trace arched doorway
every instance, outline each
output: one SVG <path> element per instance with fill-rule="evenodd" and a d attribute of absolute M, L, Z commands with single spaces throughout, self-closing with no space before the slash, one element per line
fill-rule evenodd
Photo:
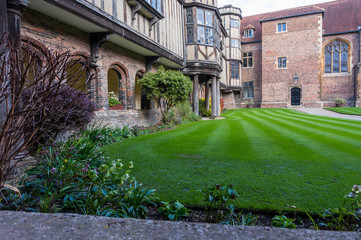
<path fill-rule="evenodd" d="M 146 94 L 142 91 L 140 85 L 139 87 L 138 81 L 141 77 L 138 73 L 135 78 L 135 88 L 134 92 L 135 104 L 135 109 L 139 110 L 140 109 L 150 109 L 151 107 L 151 103 L 149 99 L 148 100 Z"/>
<path fill-rule="evenodd" d="M 300 105 L 301 93 L 301 88 L 295 87 L 291 89 L 291 105 Z"/>
<path fill-rule="evenodd" d="M 87 76 L 88 75 L 87 70 L 84 65 L 80 62 L 74 60 L 70 62 L 69 67 L 67 70 L 67 81 L 68 83 L 73 89 L 81 91 L 85 93 L 87 92 L 87 83 L 88 79 Z"/>
<path fill-rule="evenodd" d="M 120 88 L 122 77 L 120 73 L 114 69 L 112 68 L 111 67 L 108 71 L 108 94 L 114 94 L 119 102 L 120 100 L 121 105 L 116 105 L 119 106 L 117 110 L 123 109 L 125 102 L 124 102 L 120 93 Z"/>

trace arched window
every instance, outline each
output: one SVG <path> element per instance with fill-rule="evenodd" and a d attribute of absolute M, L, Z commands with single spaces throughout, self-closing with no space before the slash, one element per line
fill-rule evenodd
<path fill-rule="evenodd" d="M 350 47 L 348 43 L 341 40 L 334 40 L 326 45 L 324 48 L 325 68 L 325 73 L 341 73 L 348 72 L 349 67 L 348 65 L 349 59 L 349 55 Z"/>
<path fill-rule="evenodd" d="M 67 67 L 67 79 L 68 85 L 72 87 L 73 89 L 81 91 L 85 93 L 87 93 L 89 85 L 89 70 L 86 63 L 87 61 L 88 55 L 85 53 L 81 52 L 77 52 L 73 54 L 72 53 L 72 58 L 70 62 Z"/>
<path fill-rule="evenodd" d="M 108 95 L 111 91 L 112 92 L 117 96 L 119 101 L 121 102 L 122 108 L 127 109 L 130 102 L 129 95 L 130 90 L 129 77 L 128 72 L 124 65 L 118 62 L 115 63 L 111 64 L 108 70 Z"/>

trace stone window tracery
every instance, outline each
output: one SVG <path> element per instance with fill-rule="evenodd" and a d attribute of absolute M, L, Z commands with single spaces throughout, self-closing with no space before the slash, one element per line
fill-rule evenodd
<path fill-rule="evenodd" d="M 343 41 L 339 40 L 334 40 L 326 45 L 324 48 L 325 69 L 325 73 L 344 73 L 348 72 L 348 68 L 349 48 L 349 44 Z"/>

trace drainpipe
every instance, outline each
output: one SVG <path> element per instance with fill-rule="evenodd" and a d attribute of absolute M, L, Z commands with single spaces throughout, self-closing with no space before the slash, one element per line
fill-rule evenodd
<path fill-rule="evenodd" d="M 361 46 L 360 35 L 361 37 L 361 27 L 358 27 L 358 62 L 354 67 L 354 80 L 353 84 L 354 90 L 354 107 L 358 106 L 357 105 L 357 78 L 358 72 L 357 70 L 358 68 L 361 64 Z"/>

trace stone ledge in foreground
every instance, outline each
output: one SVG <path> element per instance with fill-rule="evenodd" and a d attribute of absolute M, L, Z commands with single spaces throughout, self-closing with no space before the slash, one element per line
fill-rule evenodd
<path fill-rule="evenodd" d="M 159 240 L 166 239 L 223 239 L 265 239 L 269 240 L 296 239 L 335 239 L 350 240 L 361 239 L 361 233 L 350 232 L 317 231 L 305 229 L 287 229 L 267 227 L 241 226 L 230 226 L 213 224 L 161 221 L 130 219 L 121 219 L 71 214 L 49 214 L 22 212 L 0 211 L 0 239 L 13 240 L 19 240 L 24 239 L 28 240 L 49 239 L 51 240 L 64 239 L 70 240 L 83 239 L 155 239 Z"/>

